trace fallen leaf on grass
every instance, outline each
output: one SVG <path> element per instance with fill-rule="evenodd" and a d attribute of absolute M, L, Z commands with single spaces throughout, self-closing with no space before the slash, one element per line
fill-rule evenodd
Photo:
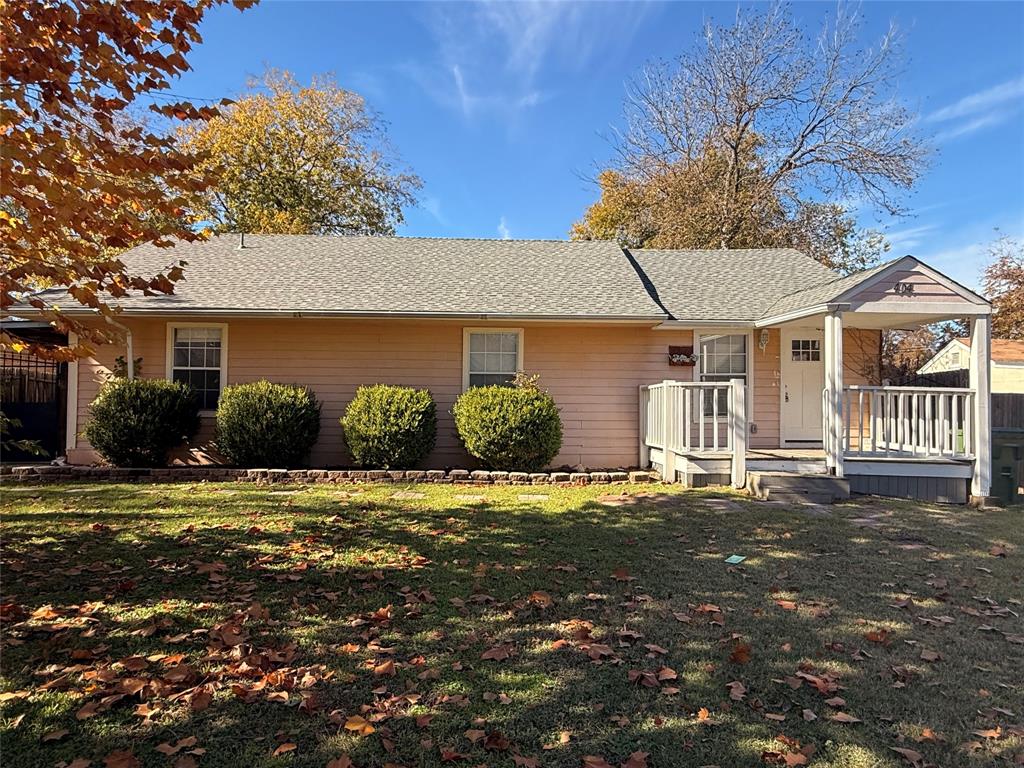
<path fill-rule="evenodd" d="M 376 730 L 372 724 L 360 715 L 355 715 L 348 718 L 345 723 L 345 729 L 350 730 L 365 736 L 371 734 Z"/>
<path fill-rule="evenodd" d="M 140 763 L 131 751 L 123 750 L 119 750 L 110 754 L 104 758 L 104 764 L 105 768 L 140 768 Z"/>
<path fill-rule="evenodd" d="M 927 662 L 934 662 L 938 661 L 942 658 L 940 654 L 936 651 L 927 649 L 922 650 L 920 655 L 920 659 Z"/>
<path fill-rule="evenodd" d="M 537 606 L 543 609 L 552 606 L 554 601 L 548 593 L 543 591 L 533 591 L 528 598 L 528 602 Z"/>
<path fill-rule="evenodd" d="M 273 751 L 272 756 L 276 757 L 293 751 L 297 749 L 297 745 L 295 743 L 287 742 L 282 744 L 281 744 Z"/>
<path fill-rule="evenodd" d="M 836 722 L 850 724 L 860 723 L 862 720 L 848 713 L 842 711 L 833 713 L 830 717 L 830 719 Z"/>
<path fill-rule="evenodd" d="M 506 645 L 498 645 L 487 650 L 482 653 L 480 658 L 486 660 L 501 661 L 510 658 L 510 646 Z"/>
<path fill-rule="evenodd" d="M 747 664 L 751 660 L 752 652 L 752 648 L 750 644 L 737 642 L 733 647 L 729 657 L 730 662 L 738 664 Z"/>
<path fill-rule="evenodd" d="M 972 731 L 972 734 L 982 738 L 991 739 L 998 739 L 1002 734 L 1001 728 L 997 726 L 995 728 Z"/>
<path fill-rule="evenodd" d="M 775 603 L 776 605 L 784 610 L 789 611 L 796 611 L 798 607 L 796 602 L 788 600 L 776 600 Z"/>
<path fill-rule="evenodd" d="M 61 739 L 68 735 L 69 731 L 68 729 L 59 729 L 45 734 L 41 737 L 41 741 L 44 742 L 56 741 Z"/>
<path fill-rule="evenodd" d="M 729 694 L 731 700 L 738 701 L 742 701 L 746 695 L 747 690 L 744 684 L 739 681 L 735 681 L 728 683 L 726 687 L 729 689 Z"/>
<path fill-rule="evenodd" d="M 883 629 L 871 630 L 864 634 L 865 639 L 871 642 L 879 644 L 888 645 L 890 641 L 889 638 L 890 633 L 889 630 Z"/>
<path fill-rule="evenodd" d="M 614 766 L 610 765 L 602 756 L 586 755 L 582 757 L 583 764 L 583 768 L 614 768 Z"/>
<path fill-rule="evenodd" d="M 629 568 L 621 567 L 614 570 L 612 573 L 613 578 L 617 581 L 624 582 L 635 580 L 635 577 L 630 576 Z"/>
<path fill-rule="evenodd" d="M 697 720 L 702 722 L 710 719 L 710 711 L 705 707 L 701 707 L 698 711 L 697 716 Z"/>

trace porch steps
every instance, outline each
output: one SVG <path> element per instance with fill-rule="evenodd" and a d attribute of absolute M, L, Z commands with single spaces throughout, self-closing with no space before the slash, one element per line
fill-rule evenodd
<path fill-rule="evenodd" d="M 747 490 L 758 498 L 764 500 L 801 503 L 830 504 L 837 500 L 849 499 L 850 495 L 850 485 L 847 479 L 823 474 L 808 474 L 780 471 L 752 471 L 747 473 Z"/>

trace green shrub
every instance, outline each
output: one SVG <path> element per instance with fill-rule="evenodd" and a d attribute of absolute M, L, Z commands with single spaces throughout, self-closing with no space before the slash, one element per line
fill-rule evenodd
<path fill-rule="evenodd" d="M 185 384 L 154 379 L 135 379 L 115 378 L 104 384 L 91 406 L 91 418 L 84 431 L 86 438 L 105 460 L 118 467 L 156 467 L 166 465 L 168 452 L 192 437 L 199 427 L 199 401 L 194 391 Z"/>
<path fill-rule="evenodd" d="M 562 427 L 557 407 L 552 397 L 537 387 L 534 379 L 520 377 L 514 387 L 496 385 L 471 388 L 458 397 L 453 409 L 456 427 L 467 451 L 482 462 L 487 468 L 508 471 L 538 471 L 548 465 L 560 450 L 562 439 Z"/>
<path fill-rule="evenodd" d="M 346 443 L 356 463 L 360 466 L 387 469 L 405 469 L 415 466 L 432 451 L 436 438 L 436 406 L 429 391 L 408 387 L 379 385 L 359 387 L 340 421 L 343 429 Z"/>
<path fill-rule="evenodd" d="M 282 468 L 300 466 L 305 462 L 319 435 L 321 406 L 313 392 L 304 386 L 280 384 L 262 381 L 227 386 L 221 393 L 216 414 L 216 446 L 233 463 L 240 466 Z"/>

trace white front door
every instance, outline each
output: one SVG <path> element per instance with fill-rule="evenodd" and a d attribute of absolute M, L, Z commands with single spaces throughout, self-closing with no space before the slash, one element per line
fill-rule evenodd
<path fill-rule="evenodd" d="M 781 369 L 782 396 L 780 427 L 782 444 L 811 442 L 822 443 L 822 394 L 824 387 L 824 360 L 823 333 L 821 329 L 784 327 L 781 332 Z"/>

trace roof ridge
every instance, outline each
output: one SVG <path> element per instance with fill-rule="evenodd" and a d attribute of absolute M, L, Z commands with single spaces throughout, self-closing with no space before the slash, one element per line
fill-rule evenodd
<path fill-rule="evenodd" d="M 442 236 L 397 235 L 349 234 L 271 233 L 247 233 L 246 237 L 303 237 L 349 239 L 363 238 L 379 240 L 412 240 L 476 242 L 499 243 L 503 242 L 514 243 L 558 243 L 562 244 L 579 243 L 590 243 L 613 244 L 620 247 L 616 241 L 608 239 L 582 240 L 547 238 L 508 238 L 486 237 Z M 240 233 L 216 233 L 214 237 L 234 237 Z"/>

